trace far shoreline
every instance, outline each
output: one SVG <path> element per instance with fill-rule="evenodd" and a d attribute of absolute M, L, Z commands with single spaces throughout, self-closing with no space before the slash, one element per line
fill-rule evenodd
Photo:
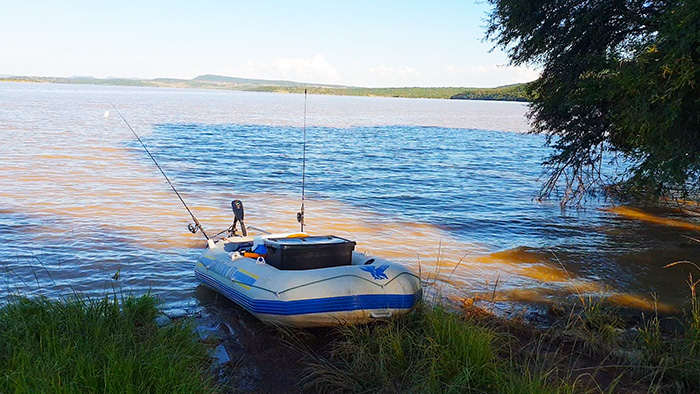
<path fill-rule="evenodd" d="M 287 81 L 281 81 L 246 79 L 211 75 L 204 75 L 189 80 L 165 78 L 147 79 L 106 78 L 80 77 L 51 77 L 15 76 L 0 78 L 0 82 L 35 83 L 110 86 L 153 87 L 260 92 L 283 93 L 296 93 L 300 94 L 306 91 L 310 94 L 345 96 L 412 98 L 465 100 L 528 102 L 526 83 L 502 86 L 493 88 L 435 87 L 368 88 L 336 85 L 309 84 Z"/>

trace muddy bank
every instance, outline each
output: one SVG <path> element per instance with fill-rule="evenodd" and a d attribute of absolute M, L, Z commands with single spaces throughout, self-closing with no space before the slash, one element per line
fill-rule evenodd
<path fill-rule="evenodd" d="M 300 383 L 304 381 L 306 375 L 304 359 L 308 354 L 303 352 L 301 347 L 293 343 L 302 336 L 306 348 L 318 352 L 323 352 L 331 339 L 332 329 L 308 329 L 304 331 L 281 329 L 265 325 L 234 303 L 212 290 L 199 285 L 196 291 L 196 296 L 202 305 L 201 309 L 192 316 L 194 325 L 202 340 L 208 345 L 213 361 L 212 369 L 224 392 L 231 391 L 250 393 L 303 393 Z"/>

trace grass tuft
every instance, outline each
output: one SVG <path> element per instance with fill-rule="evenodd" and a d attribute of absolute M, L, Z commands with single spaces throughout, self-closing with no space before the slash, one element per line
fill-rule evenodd
<path fill-rule="evenodd" d="M 651 382 L 649 391 L 664 392 L 696 392 L 700 384 L 700 365 L 698 361 L 700 357 L 700 304 L 696 290 L 699 281 L 694 279 L 691 272 L 686 282 L 690 291 L 690 300 L 691 306 L 681 321 L 684 329 L 680 332 L 664 332 L 658 314 L 649 319 L 645 318 L 634 343 L 635 348 L 641 353 L 641 359 L 633 366 L 642 372 L 643 377 Z M 665 268 L 683 264 L 690 265 L 699 270 L 697 265 L 688 261 L 681 261 L 666 265 Z"/>
<path fill-rule="evenodd" d="M 78 296 L 63 300 L 16 298 L 0 308 L 0 393 L 206 393 L 213 392 L 213 386 L 206 375 L 210 360 L 204 347 L 187 323 L 175 323 L 159 329 L 154 321 L 158 314 L 157 300 L 151 295 L 138 296 L 106 297 L 92 299 Z"/>
<path fill-rule="evenodd" d="M 332 348 L 330 355 L 326 358 L 316 356 L 309 366 L 305 389 L 326 392 L 351 392 L 355 393 L 398 392 L 455 393 L 474 392 L 529 393 L 570 392 L 568 387 L 550 384 L 545 375 L 533 373 L 525 367 L 520 367 L 498 356 L 502 341 L 493 330 L 465 320 L 458 314 L 447 311 L 441 306 L 430 306 L 423 304 L 407 315 L 390 321 L 371 325 L 339 327 L 339 338 L 331 344 Z"/>
<path fill-rule="evenodd" d="M 578 342 L 584 351 L 590 354 L 607 355 L 622 346 L 621 333 L 624 329 L 625 325 L 618 308 L 607 304 L 605 298 L 581 297 L 578 299 L 583 303 L 577 308 L 572 308 L 565 322 L 565 326 L 563 332 L 568 336 L 578 339 Z"/>

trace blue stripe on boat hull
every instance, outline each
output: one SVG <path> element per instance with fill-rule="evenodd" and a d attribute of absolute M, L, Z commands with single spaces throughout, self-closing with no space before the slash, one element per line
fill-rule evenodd
<path fill-rule="evenodd" d="M 214 278 L 198 271 L 194 271 L 198 280 L 222 294 L 253 314 L 283 315 L 288 316 L 318 313 L 347 312 L 362 310 L 411 309 L 422 295 L 420 290 L 414 294 L 367 294 L 287 301 L 267 300 L 259 300 L 251 298 L 223 284 Z"/>

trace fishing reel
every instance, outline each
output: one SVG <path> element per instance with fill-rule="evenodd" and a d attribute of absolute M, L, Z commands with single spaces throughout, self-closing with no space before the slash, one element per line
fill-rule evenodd
<path fill-rule="evenodd" d="M 200 229 L 201 231 L 201 225 L 197 224 L 189 223 L 187 227 L 189 231 L 193 234 L 196 234 Z"/>
<path fill-rule="evenodd" d="M 297 220 L 300 224 L 300 231 L 303 232 L 305 223 L 304 221 L 305 217 L 304 210 L 304 203 L 302 202 L 300 213 L 299 211 L 296 216 Z"/>

